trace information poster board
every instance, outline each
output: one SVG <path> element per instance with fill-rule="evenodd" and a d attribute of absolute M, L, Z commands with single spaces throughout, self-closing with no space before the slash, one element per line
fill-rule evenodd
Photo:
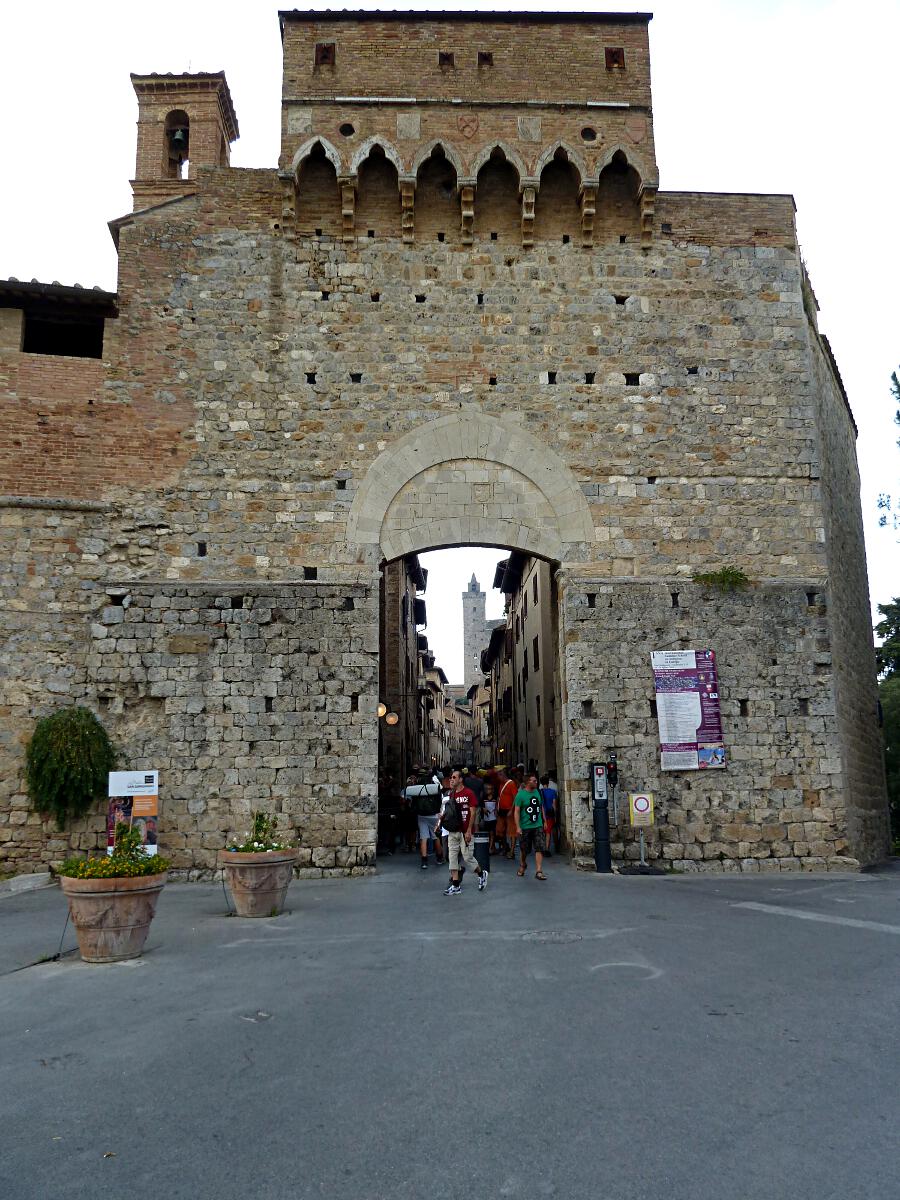
<path fill-rule="evenodd" d="M 115 842 L 115 828 L 117 823 L 125 823 L 140 830 L 142 845 L 145 853 L 155 855 L 158 851 L 158 826 L 159 806 L 158 771 L 117 771 L 109 773 L 107 831 L 107 853 L 111 855 Z"/>
<path fill-rule="evenodd" d="M 652 651 L 651 656 L 657 705 L 662 770 L 689 770 L 725 768 L 726 754 L 723 740 L 715 653 L 711 650 Z"/>

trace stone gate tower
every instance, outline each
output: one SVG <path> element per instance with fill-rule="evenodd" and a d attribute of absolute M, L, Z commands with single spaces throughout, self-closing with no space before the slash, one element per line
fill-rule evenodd
<path fill-rule="evenodd" d="M 588 766 L 616 749 L 624 786 L 653 789 L 659 801 L 650 852 L 684 870 L 793 870 L 874 862 L 887 851 L 887 821 L 852 415 L 798 248 L 791 196 L 660 190 L 655 151 L 647 14 L 300 12 L 280 13 L 284 65 L 278 165 L 249 171 L 228 165 L 237 120 L 223 75 L 135 77 L 140 116 L 134 211 L 110 223 L 120 258 L 117 296 L 36 284 L 0 283 L 0 626 L 0 863 L 22 870 L 104 842 L 101 807 L 60 836 L 29 808 L 22 781 L 23 749 L 37 718 L 62 703 L 81 702 L 102 715 L 128 767 L 161 771 L 160 842 L 182 872 L 212 872 L 216 851 L 256 807 L 277 811 L 298 839 L 304 871 L 369 871 L 374 865 L 378 797 L 378 583 L 381 564 L 421 550 L 475 543 L 521 551 L 553 564 L 558 693 L 553 709 L 565 842 L 578 860 L 593 849 Z M 726 766 L 716 770 L 662 771 L 651 650 L 715 650 Z M 630 829 L 616 829 L 614 852 L 636 855 Z M 747 580 L 738 591 L 715 585 L 738 572 Z"/>

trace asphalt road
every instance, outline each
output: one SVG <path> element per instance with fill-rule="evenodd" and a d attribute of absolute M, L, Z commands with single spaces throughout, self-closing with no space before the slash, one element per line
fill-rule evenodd
<path fill-rule="evenodd" d="M 443 897 L 444 874 L 401 856 L 372 879 L 293 883 L 285 916 L 255 922 L 226 917 L 222 887 L 171 883 L 163 894 L 144 958 L 132 964 L 85 966 L 73 955 L 26 967 L 58 949 L 66 902 L 55 889 L 0 900 L 0 1194 L 4 1200 L 234 1198 L 590 1197 L 743 1200 L 897 1197 L 899 1112 L 896 1016 L 900 997 L 900 871 L 848 876 L 623 878 L 577 874 L 554 858 L 543 884 L 500 863 L 483 895 L 468 881 L 461 897 Z"/>

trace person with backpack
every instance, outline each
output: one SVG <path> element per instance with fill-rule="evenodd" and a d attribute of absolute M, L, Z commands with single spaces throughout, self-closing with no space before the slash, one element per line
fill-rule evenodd
<path fill-rule="evenodd" d="M 441 809 L 438 820 L 438 828 L 445 830 L 448 837 L 448 855 L 450 871 L 450 883 L 444 895 L 457 895 L 461 893 L 461 859 L 478 877 L 478 890 L 483 891 L 487 885 L 488 875 L 476 861 L 471 843 L 476 818 L 477 800 L 473 792 L 465 786 L 461 771 L 455 769 L 450 775 L 450 791 Z"/>
<path fill-rule="evenodd" d="M 441 840 L 436 831 L 442 800 L 440 780 L 434 772 L 420 772 L 418 776 L 410 776 L 403 794 L 415 815 L 417 821 L 422 871 L 428 867 L 428 841 L 433 840 L 436 863 L 440 865 L 444 860 L 441 848 Z"/>

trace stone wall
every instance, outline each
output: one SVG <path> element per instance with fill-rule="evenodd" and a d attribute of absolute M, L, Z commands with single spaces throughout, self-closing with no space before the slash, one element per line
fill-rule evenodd
<path fill-rule="evenodd" d="M 755 861 L 764 841 L 771 861 L 875 859 L 886 850 L 884 789 L 873 722 L 872 657 L 852 428 L 828 353 L 811 323 L 790 197 L 656 192 L 645 19 L 381 16 L 286 19 L 281 171 L 198 166 L 187 195 L 111 223 L 120 253 L 118 320 L 107 320 L 103 362 L 22 354 L 20 317 L 4 315 L 0 344 L 0 526 L 4 678 L 0 679 L 0 852 L 19 869 L 58 858 L 65 845 L 28 812 L 21 785 L 22 748 L 37 715 L 78 699 L 106 713 L 131 765 L 159 766 L 168 785 L 179 868 L 210 870 L 213 849 L 256 803 L 285 812 L 315 870 L 369 867 L 377 768 L 377 571 L 382 559 L 473 540 L 537 555 L 562 565 L 559 735 L 570 824 L 581 852 L 590 838 L 579 803 L 587 763 L 615 740 L 645 787 L 655 781 L 656 733 L 650 713 L 650 644 L 711 645 L 719 653 L 728 702 L 746 701 L 747 717 L 725 713 L 733 765 L 696 798 L 695 776 L 660 779 L 671 862 Z M 726 600 L 695 592 L 692 575 L 724 566 L 745 570 L 753 589 Z M 335 71 L 312 71 L 317 43 L 336 42 Z M 606 71 L 607 44 L 625 47 L 626 69 Z M 454 103 L 461 79 L 482 89 L 465 107 Z M 73 831 L 75 845 L 96 845 L 99 824 Z M 439 48 L 460 55 L 451 70 L 434 62 Z M 151 84 L 163 111 L 167 86 L 164 75 Z"/>
<path fill-rule="evenodd" d="M 828 343 L 811 324 L 809 329 L 812 384 L 816 395 L 826 539 L 830 548 L 829 623 L 833 654 L 836 711 L 841 745 L 848 838 L 863 862 L 883 858 L 890 840 L 888 812 L 884 803 L 885 787 L 883 744 L 878 721 L 877 674 L 870 621 L 871 605 L 867 583 L 863 526 L 859 502 L 860 483 L 855 451 L 856 428 Z"/>
<path fill-rule="evenodd" d="M 854 835 L 834 693 L 827 594 L 810 585 L 765 585 L 726 595 L 691 584 L 614 583 L 577 570 L 561 574 L 563 691 L 565 821 L 577 855 L 593 855 L 592 811 L 589 802 L 589 764 L 618 752 L 620 775 L 620 825 L 612 830 L 612 855 L 638 858 L 637 832 L 628 827 L 627 792 L 649 790 L 655 793 L 657 826 L 648 832 L 650 858 L 683 871 L 845 869 L 871 858 L 873 843 Z M 661 772 L 650 651 L 664 649 L 712 649 L 716 652 L 727 769 L 686 772 Z"/>
<path fill-rule="evenodd" d="M 259 808 L 279 815 L 279 829 L 298 840 L 302 871 L 358 873 L 374 865 L 377 799 L 378 593 L 374 582 L 344 580 L 333 583 L 170 585 L 146 582 L 58 590 L 69 598 L 65 611 L 22 624 L 21 611 L 6 621 L 4 666 L 11 672 L 4 690 L 4 816 L 0 824 L 0 847 L 14 868 L 58 861 L 70 846 L 91 851 L 105 845 L 105 806 L 59 835 L 30 811 L 19 775 L 23 745 L 37 713 L 56 703 L 78 701 L 98 711 L 119 750 L 122 767 L 161 771 L 161 845 L 176 869 L 200 878 L 213 872 L 217 850 L 249 828 L 249 812 Z"/>

